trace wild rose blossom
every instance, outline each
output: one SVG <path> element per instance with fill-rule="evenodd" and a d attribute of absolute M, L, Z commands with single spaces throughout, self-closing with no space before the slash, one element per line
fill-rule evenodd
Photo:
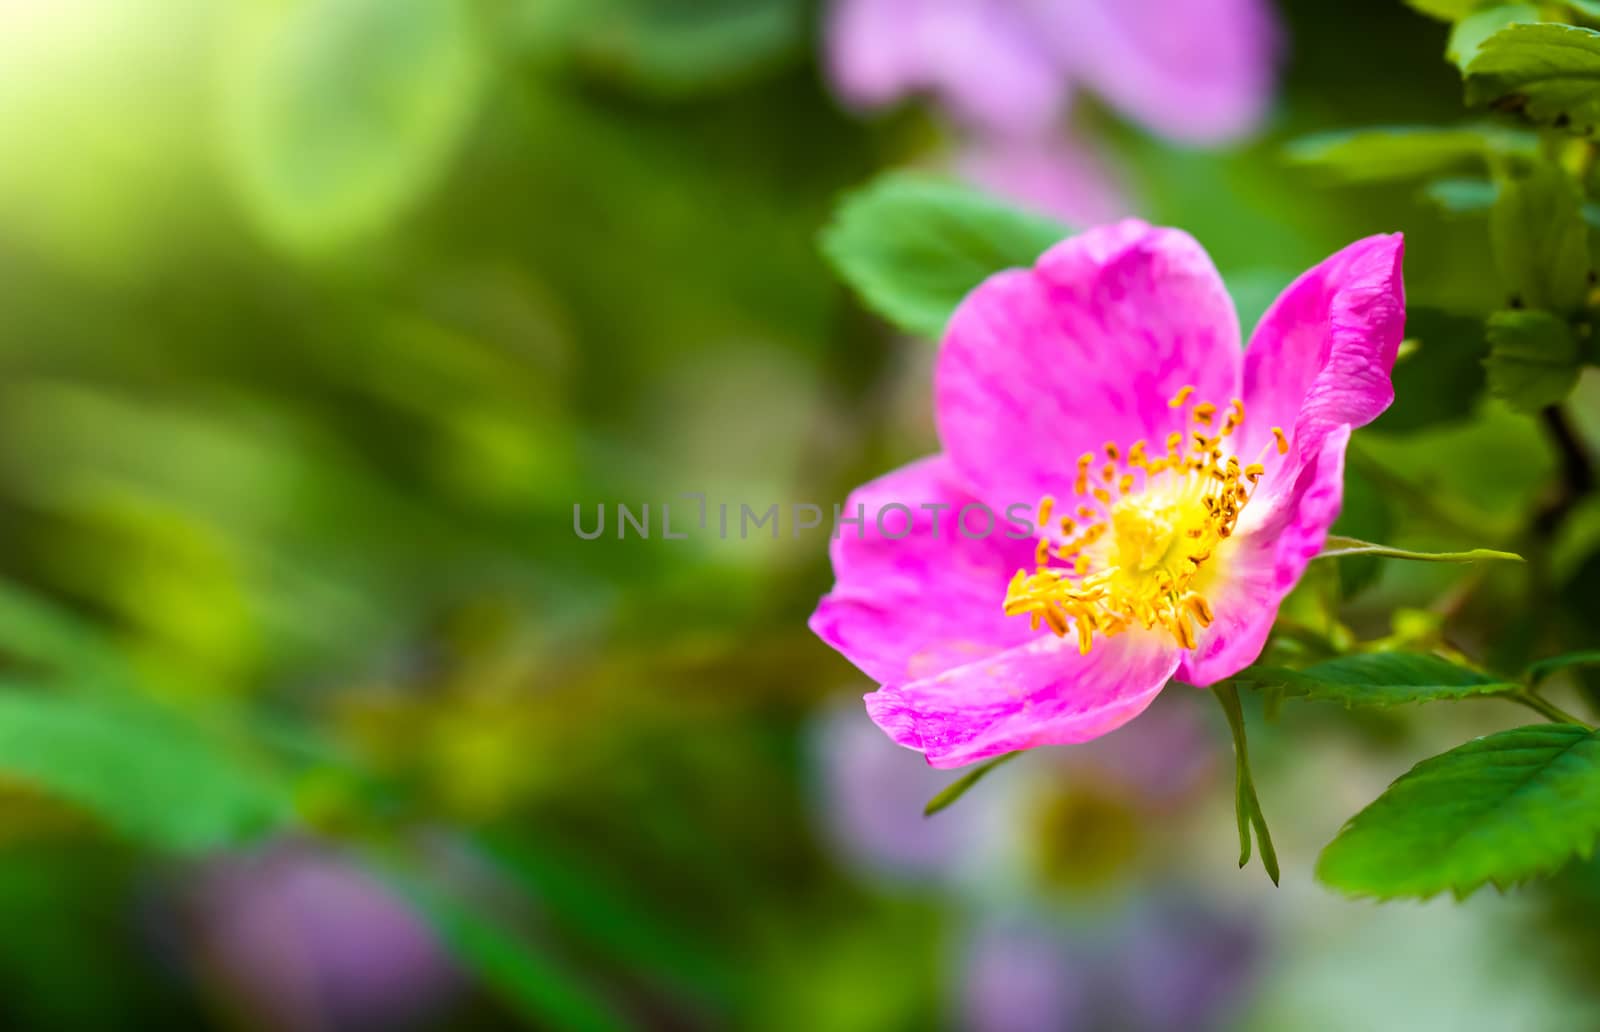
<path fill-rule="evenodd" d="M 1272 304 L 1243 353 L 1235 308 L 1207 254 L 1188 234 L 1129 220 L 1067 238 L 1028 268 L 995 274 L 967 296 L 949 321 L 935 367 L 935 417 L 943 451 L 866 484 L 848 500 L 869 514 L 860 534 L 841 533 L 830 544 L 836 584 L 811 617 L 811 629 L 883 686 L 865 698 L 870 716 L 896 743 L 924 753 L 933 767 L 955 767 L 1023 748 L 1088 741 L 1138 716 L 1172 677 L 1203 687 L 1235 673 L 1258 657 L 1283 599 L 1321 547 L 1340 508 L 1344 454 L 1351 430 L 1376 418 L 1394 399 L 1389 376 L 1403 330 L 1402 238 L 1397 234 L 1359 240 L 1302 275 Z M 962 507 L 978 502 L 999 513 L 1020 501 L 1032 505 L 1038 537 L 1033 542 L 961 532 Z M 909 533 L 890 538 L 874 516 L 889 506 L 911 510 Z"/>
<path fill-rule="evenodd" d="M 847 104 L 864 109 L 883 107 L 918 92 L 932 94 L 960 124 L 989 136 L 1030 136 L 1050 129 L 1063 117 L 1076 86 L 1086 86 L 1132 120 L 1176 141 L 1211 144 L 1246 134 L 1258 124 L 1270 102 L 1280 35 L 1268 0 L 834 0 L 826 25 L 826 58 L 830 78 Z"/>

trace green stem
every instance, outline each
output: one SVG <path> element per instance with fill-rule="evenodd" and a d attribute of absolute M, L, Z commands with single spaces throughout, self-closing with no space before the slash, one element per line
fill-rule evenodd
<path fill-rule="evenodd" d="M 1563 710 L 1547 700 L 1529 690 L 1524 690 L 1516 693 L 1509 693 L 1504 697 L 1539 713 L 1553 722 L 1570 724 L 1593 730 L 1593 726 Z"/>

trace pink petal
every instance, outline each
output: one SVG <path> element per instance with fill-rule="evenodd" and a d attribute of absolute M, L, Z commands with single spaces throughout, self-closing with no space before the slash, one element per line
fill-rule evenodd
<path fill-rule="evenodd" d="M 1293 486 L 1254 522 L 1241 521 L 1239 531 L 1215 558 L 1222 577 L 1206 591 L 1216 620 L 1198 634 L 1198 648 L 1185 654 L 1176 676 L 1187 683 L 1205 687 L 1234 674 L 1255 661 L 1263 649 L 1283 598 L 1294 588 L 1311 559 L 1322 549 L 1328 530 L 1339 514 L 1342 497 L 1344 457 L 1350 434 L 1349 426 L 1336 428 L 1322 439 L 1318 453 L 1301 466 Z M 1245 512 L 1246 518 L 1256 515 L 1257 498 Z"/>
<path fill-rule="evenodd" d="M 999 134 L 1031 135 L 1047 131 L 1065 109 L 1070 86 L 1058 59 L 1036 30 L 1034 21 L 1008 3 L 995 4 L 992 0 L 834 0 L 826 24 L 826 58 L 829 77 L 845 102 L 857 108 L 880 108 L 921 90 L 935 95 L 953 117 L 981 130 Z"/>
<path fill-rule="evenodd" d="M 889 685 L 865 697 L 868 714 L 895 742 L 926 754 L 929 764 L 941 768 L 961 766 L 1020 749 L 1087 741 L 1115 729 L 1140 714 L 1153 700 L 1179 665 L 1179 650 L 1169 635 L 1138 630 L 1099 640 L 1088 654 L 1081 654 L 1074 640 L 1045 633 L 1018 647 L 921 680 Z"/>
<path fill-rule="evenodd" d="M 1404 330 L 1403 239 L 1399 233 L 1369 237 L 1350 245 L 1301 275 L 1269 308 L 1254 333 L 1244 362 L 1245 440 L 1263 446 L 1271 440 L 1270 428 L 1275 425 L 1287 431 L 1300 453 L 1308 457 L 1319 452 L 1321 438 L 1338 426 L 1365 426 L 1394 400 L 1390 375 Z"/>
<path fill-rule="evenodd" d="M 879 683 L 903 682 L 925 677 L 1010 649 L 1036 636 L 1025 619 L 1004 616 L 1002 606 L 1011 575 L 1032 564 L 1034 539 L 1006 536 L 1026 528 L 1007 523 L 1005 512 L 995 509 L 993 530 L 982 537 L 988 523 L 983 508 L 969 509 L 961 526 L 962 507 L 981 505 L 960 488 L 944 456 L 932 456 L 894 471 L 854 491 L 846 503 L 843 515 L 853 518 L 861 508 L 867 517 L 864 531 L 843 523 L 829 547 L 837 583 L 811 616 L 810 629 Z M 923 505 L 944 505 L 937 515 Z M 906 506 L 911 514 L 889 507 Z"/>
<path fill-rule="evenodd" d="M 1119 186 L 1115 174 L 1085 140 L 1054 136 L 979 140 L 967 147 L 957 163 L 963 177 L 988 191 L 1061 220 L 1071 226 L 1095 225 L 1128 215 L 1132 206 Z"/>
<path fill-rule="evenodd" d="M 969 294 L 950 319 L 935 370 L 935 405 L 940 436 L 953 465 L 978 496 L 995 504 L 1032 503 L 1048 492 L 1062 498 L 1070 488 L 1078 456 L 1113 440 L 1125 448 L 1141 438 L 1158 443 L 1183 420 L 1167 403 L 1184 384 L 1198 387 L 1196 398 L 1224 405 L 1240 392 L 1239 332 L 1234 306 L 1207 254 L 1188 234 L 1128 220 L 1073 236 L 1045 253 L 1032 269 L 1012 270 L 991 277 Z"/>
<path fill-rule="evenodd" d="M 1281 32 L 1267 0 L 1085 0 L 1072 5 L 1071 16 L 1055 19 L 1050 24 L 1077 77 L 1130 118 L 1171 139 L 1197 143 L 1219 143 L 1250 133 L 1260 124 L 1271 102 L 1281 41 Z"/>

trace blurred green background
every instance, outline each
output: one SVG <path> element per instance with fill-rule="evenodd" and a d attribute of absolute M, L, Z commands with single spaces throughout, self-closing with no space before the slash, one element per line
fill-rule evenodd
<path fill-rule="evenodd" d="M 1235 866 L 1227 732 L 1207 699 L 1168 692 L 1153 730 L 1120 731 L 1107 750 L 1029 756 L 930 822 L 919 808 L 946 780 L 880 740 L 857 701 L 870 684 L 805 630 L 806 615 L 831 582 L 823 536 L 580 541 L 573 505 L 665 503 L 693 491 L 733 505 L 841 501 L 853 485 L 934 448 L 927 385 L 933 344 L 892 333 L 834 280 L 815 244 L 840 193 L 891 167 L 942 168 L 951 133 L 926 106 L 866 119 L 843 110 L 819 72 L 820 8 L 802 0 L 0 0 L 0 797 L 0 1022 L 7 1027 L 909 1029 L 938 1028 L 1546 1029 L 1600 1027 L 1592 970 L 1600 876 L 1581 865 L 1549 886 L 1389 908 L 1342 900 L 1310 881 L 1317 849 L 1417 757 L 1519 718 L 1493 704 L 1374 717 L 1310 706 L 1258 727 L 1258 782 L 1283 855 L 1284 887 Z M 1139 213 L 1190 230 L 1214 255 L 1248 323 L 1296 273 L 1361 234 L 1404 229 L 1415 354 L 1396 373 L 1400 404 L 1353 445 L 1345 530 L 1408 545 L 1534 547 L 1530 569 L 1353 567 L 1312 577 L 1286 622 L 1452 642 L 1504 662 L 1595 641 L 1600 511 L 1591 504 L 1551 541 L 1537 523 L 1558 465 L 1536 422 L 1482 400 L 1480 316 L 1501 304 L 1482 219 L 1440 213 L 1413 186 L 1343 186 L 1284 160 L 1283 143 L 1313 130 L 1462 120 L 1459 76 L 1441 57 L 1446 29 L 1395 2 L 1281 3 L 1289 44 L 1274 115 L 1261 137 L 1222 152 L 1175 149 L 1084 100 L 1078 114 L 1114 162 Z M 1600 388 L 1586 380 L 1572 409 L 1591 445 L 1600 439 Z M 1141 749 L 1185 760 L 1180 773 L 1125 769 Z"/>

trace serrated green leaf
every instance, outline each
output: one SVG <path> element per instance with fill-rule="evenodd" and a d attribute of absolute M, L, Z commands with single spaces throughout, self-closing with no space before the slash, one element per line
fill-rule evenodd
<path fill-rule="evenodd" d="M 1580 352 L 1575 338 L 1566 322 L 1550 313 L 1541 311 L 1502 311 L 1491 315 L 1488 325 L 1490 352 L 1485 362 L 1490 392 L 1522 412 L 1534 412 L 1563 400 L 1575 386 L 1581 372 Z"/>
<path fill-rule="evenodd" d="M 1417 561 L 1457 563 L 1483 561 L 1524 561 L 1523 557 L 1515 553 L 1488 549 L 1475 549 L 1464 551 L 1440 552 L 1426 552 L 1407 550 L 1337 535 L 1329 535 L 1326 539 L 1323 549 L 1315 558 L 1336 558 L 1350 556 L 1371 556 Z"/>
<path fill-rule="evenodd" d="M 474 115 L 487 65 L 470 5 L 463 0 L 253 0 L 239 7 L 225 60 L 222 99 L 227 165 L 246 208 L 262 230 L 275 241 L 300 250 L 321 251 L 382 230 L 439 179 Z"/>
<path fill-rule="evenodd" d="M 1496 263 L 1509 290 L 1527 307 L 1566 313 L 1582 307 L 1588 291 L 1591 266 L 1588 245 L 1588 228 L 1583 215 L 1583 199 L 1575 183 L 1554 165 L 1539 163 L 1508 176 L 1500 183 L 1498 196 L 1490 214 L 1490 235 Z"/>
<path fill-rule="evenodd" d="M 1525 674 L 1534 685 L 1554 673 L 1568 668 L 1587 666 L 1600 666 L 1600 650 L 1584 650 L 1562 654 L 1537 661 L 1529 665 Z"/>
<path fill-rule="evenodd" d="M 1502 4 L 1469 13 L 1454 26 L 1446 47 L 1446 56 L 1464 72 L 1477 56 L 1484 42 L 1495 33 L 1509 25 L 1521 23 L 1537 23 L 1540 19 L 1540 12 L 1532 4 Z"/>
<path fill-rule="evenodd" d="M 1575 726 L 1560 724 L 1519 728 L 1481 738 L 1422 762 L 1394 782 L 1377 800 L 1350 820 L 1322 853 L 1316 872 L 1322 882 L 1347 893 L 1385 898 L 1425 898 L 1447 890 L 1463 897 L 1487 882 L 1505 886 L 1554 870 L 1575 855 L 1588 855 L 1600 830 L 1600 734 Z"/>
<path fill-rule="evenodd" d="M 932 816 L 953 804 L 984 777 L 996 768 L 1020 755 L 1019 751 L 1005 754 L 985 762 L 952 783 L 934 796 L 925 806 L 924 816 Z"/>
<path fill-rule="evenodd" d="M 1513 24 L 1485 39 L 1467 69 L 1466 96 L 1469 105 L 1486 105 L 1502 110 L 1519 112 L 1535 122 L 1584 131 L 1600 121 L 1600 31 L 1560 24 Z"/>
<path fill-rule="evenodd" d="M 1312 168 L 1351 183 L 1411 179 L 1484 166 L 1486 155 L 1498 149 L 1497 135 L 1485 130 L 1398 126 L 1318 133 L 1299 138 L 1288 145 L 1284 154 L 1292 164 Z"/>
<path fill-rule="evenodd" d="M 1520 685 L 1489 676 L 1429 654 L 1398 652 L 1376 652 L 1343 656 L 1300 670 L 1252 666 L 1235 677 L 1239 683 L 1281 687 L 1296 698 L 1337 702 L 1349 707 L 1385 707 L 1437 700 L 1450 700 L 1518 692 Z"/>
<path fill-rule="evenodd" d="M 868 306 L 909 333 L 937 339 L 951 313 L 964 296 L 990 275 L 1005 269 L 1030 265 L 1041 253 L 1071 232 L 1053 220 L 1016 209 L 969 189 L 921 177 L 892 173 L 847 196 L 822 236 L 822 250 L 834 268 Z"/>
<path fill-rule="evenodd" d="M 0 696 L 0 773 L 79 807 L 130 839 L 158 848 L 179 851 L 209 850 L 251 841 L 286 824 L 291 815 L 287 789 L 250 768 L 178 717 L 146 706 L 82 697 L 11 693 Z"/>

